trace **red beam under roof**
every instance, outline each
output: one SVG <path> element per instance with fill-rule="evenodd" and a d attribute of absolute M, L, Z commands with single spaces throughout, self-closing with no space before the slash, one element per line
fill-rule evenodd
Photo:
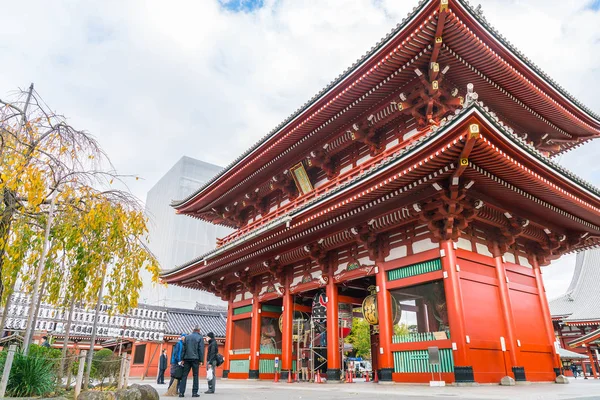
<path fill-rule="evenodd" d="M 208 211 L 216 204 L 235 197 L 258 181 L 268 179 L 274 171 L 288 168 L 327 135 L 331 135 L 342 120 L 348 121 L 363 115 L 376 103 L 406 83 L 406 71 L 427 66 L 437 28 L 439 0 L 421 1 L 405 20 L 367 54 L 300 109 L 195 193 L 183 200 L 172 203 L 178 212 L 193 215 Z M 447 78 L 461 85 L 471 81 L 479 87 L 482 98 L 502 115 L 515 117 L 521 126 L 513 126 L 517 132 L 533 134 L 533 140 L 556 139 L 561 152 L 600 134 L 600 118 L 578 102 L 541 71 L 491 27 L 482 15 L 463 0 L 450 0 L 443 35 L 443 42 L 438 61 L 452 66 Z M 543 139 L 544 131 L 550 135 Z"/>

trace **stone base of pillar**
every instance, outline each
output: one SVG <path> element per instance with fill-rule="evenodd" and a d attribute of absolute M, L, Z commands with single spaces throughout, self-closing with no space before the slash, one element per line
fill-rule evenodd
<path fill-rule="evenodd" d="M 391 368 L 381 368 L 379 371 L 379 382 L 393 382 L 392 375 L 395 369 Z"/>
<path fill-rule="evenodd" d="M 561 371 L 560 368 L 554 368 L 554 372 L 556 376 L 557 377 L 561 375 Z"/>
<path fill-rule="evenodd" d="M 327 372 L 326 377 L 327 375 L 327 382 L 336 383 L 341 381 L 341 373 L 339 369 L 328 369 Z"/>
<path fill-rule="evenodd" d="M 509 376 L 506 376 L 501 379 L 500 384 L 502 386 L 515 386 L 516 382 L 513 378 Z"/>
<path fill-rule="evenodd" d="M 223 370 L 222 379 L 228 379 L 229 370 Z"/>
<path fill-rule="evenodd" d="M 287 381 L 289 375 L 293 373 L 291 370 L 283 370 L 281 371 L 280 380 L 284 382 Z"/>
<path fill-rule="evenodd" d="M 249 379 L 259 379 L 259 370 L 249 370 Z"/>
<path fill-rule="evenodd" d="M 563 375 L 560 375 L 556 377 L 555 382 L 558 384 L 568 384 L 570 383 L 568 378 Z"/>
<path fill-rule="evenodd" d="M 454 368 L 455 382 L 458 383 L 471 383 L 475 382 L 474 377 L 473 369 L 472 366 L 455 366 Z"/>
<path fill-rule="evenodd" d="M 519 382 L 523 382 L 527 381 L 524 367 L 520 367 L 514 366 L 516 367 L 512 367 L 512 369 L 515 381 Z"/>

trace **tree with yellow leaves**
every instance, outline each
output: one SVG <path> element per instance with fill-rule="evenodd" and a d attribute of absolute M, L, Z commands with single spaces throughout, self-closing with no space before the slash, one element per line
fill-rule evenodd
<path fill-rule="evenodd" d="M 138 201 L 129 192 L 112 188 L 113 181 L 122 181 L 126 178 L 115 173 L 108 159 L 94 138 L 87 133 L 70 127 L 64 118 L 51 112 L 33 89 L 33 84 L 27 92 L 23 92 L 12 102 L 0 101 L 0 300 L 5 306 L 1 327 L 4 328 L 4 319 L 15 283 L 20 280 L 24 289 L 32 294 L 28 333 L 34 331 L 36 308 L 44 295 L 47 302 L 64 307 L 77 303 L 94 304 L 101 296 L 101 287 L 105 288 L 104 302 L 113 305 L 115 310 L 125 312 L 137 304 L 138 292 L 142 284 L 139 273 L 142 268 L 149 270 L 156 281 L 159 273 L 158 263 L 145 244 L 147 232 L 146 221 Z M 25 336 L 27 348 L 31 334 Z"/>

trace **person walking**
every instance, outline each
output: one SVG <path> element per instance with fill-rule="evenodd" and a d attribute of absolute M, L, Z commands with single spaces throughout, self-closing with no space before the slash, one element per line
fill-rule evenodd
<path fill-rule="evenodd" d="M 157 379 L 157 384 L 165 384 L 164 379 L 165 371 L 167 367 L 167 360 L 166 349 L 163 349 L 161 355 L 159 359 L 159 371 Z"/>
<path fill-rule="evenodd" d="M 574 377 L 575 377 L 576 380 L 577 378 L 577 365 L 573 363 L 571 365 L 571 369 Z"/>
<path fill-rule="evenodd" d="M 180 363 L 183 361 L 183 352 L 184 340 L 186 335 L 182 333 L 180 337 L 173 350 L 171 358 L 171 366 L 170 373 L 171 377 L 168 391 L 173 395 L 179 393 L 179 385 L 183 368 Z M 170 390 L 173 386 L 174 381 L 177 381 L 174 392 Z"/>
<path fill-rule="evenodd" d="M 51 347 L 47 336 L 44 336 L 42 337 L 43 341 L 41 345 L 42 347 L 49 348 Z"/>
<path fill-rule="evenodd" d="M 179 397 L 184 397 L 186 388 L 188 375 L 191 368 L 193 376 L 192 397 L 199 397 L 198 391 L 199 389 L 198 375 L 199 371 L 199 366 L 203 363 L 204 357 L 204 339 L 200 334 L 200 329 L 198 325 L 194 329 L 192 334 L 186 336 L 183 351 L 183 376 L 180 383 L 179 390 Z"/>
<path fill-rule="evenodd" d="M 218 350 L 218 346 L 213 332 L 209 332 L 207 335 L 208 341 L 208 346 L 206 362 L 207 370 L 207 375 L 209 370 L 212 370 L 212 379 L 207 381 L 208 385 L 208 391 L 205 392 L 205 394 L 211 394 L 215 393 L 216 377 L 217 358 Z"/>

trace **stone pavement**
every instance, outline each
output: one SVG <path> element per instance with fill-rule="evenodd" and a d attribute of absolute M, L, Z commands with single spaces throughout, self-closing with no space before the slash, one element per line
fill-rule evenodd
<path fill-rule="evenodd" d="M 511 387 L 502 387 L 498 385 L 482 385 L 475 387 L 431 387 L 423 385 L 403 384 L 377 384 L 361 382 L 350 384 L 299 384 L 275 383 L 264 381 L 230 380 L 217 380 L 217 394 L 205 396 L 204 392 L 207 388 L 206 380 L 200 379 L 201 397 L 206 399 L 223 400 L 273 400 L 296 399 L 301 400 L 324 399 L 344 400 L 351 399 L 369 400 L 376 399 L 460 399 L 484 399 L 537 400 L 600 399 L 600 380 L 571 379 L 571 383 L 567 385 L 559 385 L 551 383 L 536 383 L 519 385 Z M 160 385 L 146 380 L 142 383 L 156 387 L 163 400 L 176 398 L 163 396 L 167 389 L 165 385 Z M 191 393 L 192 381 L 188 378 L 188 386 L 186 390 L 186 398 L 191 399 Z M 142 382 L 130 380 L 130 384 Z"/>

